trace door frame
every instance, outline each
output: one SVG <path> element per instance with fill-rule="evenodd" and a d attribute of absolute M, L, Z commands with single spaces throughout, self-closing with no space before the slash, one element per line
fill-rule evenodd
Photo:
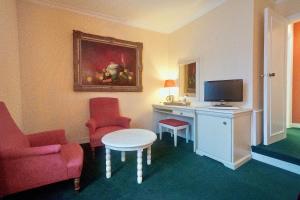
<path fill-rule="evenodd" d="M 293 92 L 293 53 L 294 29 L 293 27 L 294 23 L 300 22 L 300 12 L 298 13 L 297 13 L 287 17 L 288 21 L 288 30 L 289 28 L 288 35 L 288 42 L 287 57 L 288 61 L 287 70 L 287 110 L 287 128 L 292 128 L 292 127 L 296 128 L 300 128 L 300 123 L 293 123 L 292 120 L 292 112 L 293 106 L 292 108 Z"/>
<path fill-rule="evenodd" d="M 268 13 L 273 13 L 273 15 L 278 15 L 276 12 L 269 8 L 265 8 L 264 15 L 264 70 L 264 104 L 264 110 L 263 117 L 264 121 L 263 130 L 263 143 L 264 145 L 268 145 L 286 138 L 286 123 L 287 105 L 286 98 L 284 98 L 283 103 L 285 104 L 284 119 L 285 119 L 283 123 L 283 132 L 284 133 L 280 132 L 273 134 L 270 137 L 270 117 L 269 117 L 271 110 L 269 100 L 270 92 L 269 87 L 267 87 L 267 91 L 265 87 L 270 85 L 268 83 L 270 79 L 270 73 L 272 73 L 267 70 L 267 66 L 269 66 L 269 60 L 265 58 L 271 57 L 270 56 L 270 54 L 272 47 L 270 48 L 269 42 L 273 43 L 270 39 L 269 41 L 270 35 L 270 29 L 269 18 L 270 14 Z M 285 56 L 284 60 L 285 60 L 285 66 L 284 76 L 283 74 L 284 79 L 283 81 L 285 85 L 284 90 L 286 93 L 287 79 L 287 41 L 288 22 L 286 24 L 286 33 L 285 37 L 286 37 Z"/>

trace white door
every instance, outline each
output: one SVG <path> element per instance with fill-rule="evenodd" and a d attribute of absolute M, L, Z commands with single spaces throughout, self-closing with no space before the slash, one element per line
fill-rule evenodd
<path fill-rule="evenodd" d="M 264 144 L 267 145 L 276 142 L 285 138 L 286 136 L 286 85 L 287 81 L 286 80 L 287 58 L 286 54 L 287 48 L 287 36 L 288 24 L 286 19 L 274 11 L 266 7 L 265 11 L 264 44 Z"/>

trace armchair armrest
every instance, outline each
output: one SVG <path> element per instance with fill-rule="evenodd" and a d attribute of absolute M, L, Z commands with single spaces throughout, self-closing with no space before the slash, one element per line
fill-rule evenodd
<path fill-rule="evenodd" d="M 54 130 L 41 132 L 28 135 L 27 136 L 31 146 L 33 147 L 40 146 L 55 144 L 66 144 L 67 142 L 65 135 L 65 131 L 60 129 L 61 130 Z"/>
<path fill-rule="evenodd" d="M 55 144 L 57 145 L 50 145 L 37 147 L 19 148 L 10 149 L 4 150 L 1 152 L 0 153 L 0 158 L 3 159 L 14 159 L 26 157 L 35 156 L 45 155 L 52 154 L 56 154 L 60 152 L 61 150 L 61 145 L 59 144 Z"/>
<path fill-rule="evenodd" d="M 123 117 L 121 116 L 116 119 L 117 124 L 125 128 L 129 128 L 130 127 L 130 123 L 131 119 L 127 117 Z"/>
<path fill-rule="evenodd" d="M 92 119 L 88 119 L 90 120 L 86 123 L 86 125 L 89 129 L 89 131 L 90 135 L 95 133 L 96 127 L 96 121 L 95 120 L 91 118 Z"/>

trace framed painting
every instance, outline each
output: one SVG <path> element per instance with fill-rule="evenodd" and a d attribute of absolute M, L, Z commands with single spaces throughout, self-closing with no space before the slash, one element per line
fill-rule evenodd
<path fill-rule="evenodd" d="M 143 44 L 139 42 L 134 42 L 117 39 L 110 37 L 105 37 L 81 32 L 74 30 L 73 33 L 73 51 L 74 73 L 74 91 L 92 91 L 115 92 L 142 92 L 143 89 L 142 84 L 142 54 Z"/>
<path fill-rule="evenodd" d="M 190 59 L 182 59 L 178 61 L 179 67 L 179 78 L 178 76 L 179 82 L 179 96 L 184 97 L 188 97 L 191 99 L 199 101 L 200 99 L 200 95 L 199 91 L 200 85 L 200 59 L 198 58 L 192 58 L 194 59 L 188 58 Z"/>
<path fill-rule="evenodd" d="M 184 92 L 187 93 L 191 93 L 195 94 L 196 90 L 196 63 L 194 62 L 192 63 L 191 63 L 184 65 L 184 70 L 185 70 L 184 75 L 185 85 Z"/>

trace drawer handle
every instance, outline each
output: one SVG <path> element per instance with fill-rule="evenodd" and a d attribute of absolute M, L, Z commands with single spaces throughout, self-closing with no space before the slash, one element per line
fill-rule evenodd
<path fill-rule="evenodd" d="M 223 125 L 227 125 L 227 124 L 224 120 Z"/>

